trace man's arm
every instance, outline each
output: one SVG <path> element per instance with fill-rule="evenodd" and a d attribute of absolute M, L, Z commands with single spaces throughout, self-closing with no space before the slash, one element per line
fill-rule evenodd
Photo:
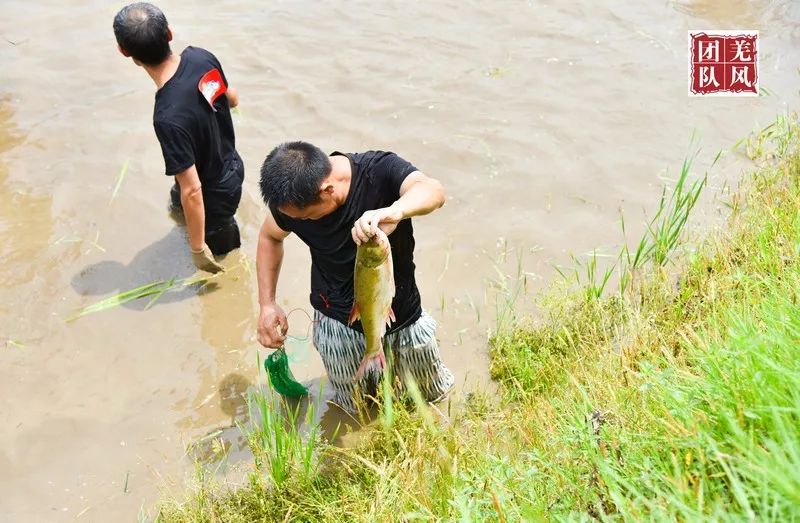
<path fill-rule="evenodd" d="M 269 208 L 259 234 L 256 259 L 256 265 L 260 311 L 257 328 L 259 342 L 264 346 L 270 348 L 280 348 L 285 340 L 285 335 L 288 330 L 288 322 L 285 314 L 276 301 L 276 289 L 284 252 L 283 245 L 284 238 L 289 234 L 278 226 Z"/>
<path fill-rule="evenodd" d="M 437 180 L 429 177 L 419 171 L 415 171 L 406 177 L 400 187 L 400 198 L 388 207 L 367 212 L 354 224 L 351 233 L 357 245 L 367 241 L 376 233 L 379 226 L 387 234 L 391 234 L 399 222 L 404 219 L 428 214 L 441 207 L 445 202 L 445 193 L 443 185 Z"/>
<path fill-rule="evenodd" d="M 181 203 L 186 221 L 190 246 L 193 251 L 202 250 L 205 243 L 204 231 L 205 227 L 205 217 L 204 206 L 201 183 L 195 166 L 193 165 L 182 172 L 177 174 L 176 178 L 180 188 L 180 193 Z"/>
<path fill-rule="evenodd" d="M 428 214 L 443 206 L 445 202 L 445 191 L 443 186 L 438 180 L 428 177 L 418 170 L 407 176 L 400 187 L 400 197 L 390 208 L 394 208 L 402 214 L 402 219 Z"/>
<path fill-rule="evenodd" d="M 239 102 L 239 98 L 238 91 L 235 87 L 228 86 L 225 94 L 227 96 L 229 104 L 229 108 L 232 109 L 238 106 Z"/>
<path fill-rule="evenodd" d="M 199 269 L 214 273 L 224 270 L 224 268 L 214 260 L 213 256 L 205 243 L 205 214 L 201 183 L 195 166 L 193 165 L 187 169 L 176 175 L 180 190 L 181 203 L 186 221 L 190 247 L 194 264 Z"/>

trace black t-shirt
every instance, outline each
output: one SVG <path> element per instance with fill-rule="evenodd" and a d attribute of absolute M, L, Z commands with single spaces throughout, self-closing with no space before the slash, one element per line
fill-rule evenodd
<path fill-rule="evenodd" d="M 367 211 L 390 206 L 400 197 L 400 187 L 407 176 L 418 169 L 392 152 L 372 151 L 363 153 L 343 154 L 334 151 L 333 155 L 347 156 L 350 160 L 352 174 L 349 191 L 344 203 L 332 213 L 316 220 L 293 219 L 269 205 L 278 227 L 286 231 L 295 233 L 309 246 L 312 258 L 310 300 L 313 307 L 327 316 L 346 324 L 353 304 L 353 284 L 355 257 L 357 247 L 352 238 L 351 230 L 355 222 Z M 396 320 L 387 331 L 392 332 L 414 323 L 421 315 L 420 295 L 415 282 L 413 254 L 415 244 L 411 218 L 400 222 L 389 238 L 394 265 L 395 295 L 392 305 Z M 363 332 L 360 321 L 356 321 L 352 327 Z"/>
<path fill-rule="evenodd" d="M 195 164 L 202 185 L 205 205 L 213 207 L 215 201 L 235 191 L 238 178 L 222 180 L 232 163 L 240 161 L 235 149 L 235 137 L 227 95 L 218 96 L 214 102 L 214 111 L 199 89 L 198 85 L 203 75 L 216 68 L 219 72 L 226 87 L 228 84 L 220 63 L 213 54 L 203 49 L 189 46 L 181 54 L 181 59 L 175 74 L 156 93 L 153 119 L 155 131 L 162 148 L 167 176 L 174 176 Z"/>

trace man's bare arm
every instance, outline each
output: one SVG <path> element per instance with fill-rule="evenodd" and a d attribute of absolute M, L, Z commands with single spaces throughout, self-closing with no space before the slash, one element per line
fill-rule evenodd
<path fill-rule="evenodd" d="M 186 223 L 193 263 L 198 269 L 214 273 L 224 271 L 224 267 L 215 260 L 212 253 L 205 243 L 205 214 L 201 183 L 195 166 L 193 165 L 184 171 L 175 175 L 180 188 L 181 203 Z"/>
<path fill-rule="evenodd" d="M 283 242 L 288 233 L 280 228 L 275 221 L 271 211 L 267 210 L 265 219 L 260 230 L 256 258 L 256 266 L 259 298 L 258 341 L 264 346 L 270 348 L 279 348 L 283 344 L 288 327 L 287 317 L 276 301 L 276 294 L 277 284 L 284 253 Z"/>
<path fill-rule="evenodd" d="M 443 186 L 438 180 L 428 177 L 418 170 L 406 176 L 400 188 L 400 197 L 391 206 L 366 212 L 355 223 L 351 231 L 354 242 L 358 244 L 365 242 L 376 233 L 379 226 L 387 234 L 391 234 L 399 222 L 407 218 L 428 214 L 441 207 L 445 201 L 445 194 Z"/>
<path fill-rule="evenodd" d="M 443 206 L 445 202 L 445 193 L 443 185 L 437 180 L 427 176 L 418 170 L 407 176 L 400 187 L 400 198 L 390 206 L 402 214 L 402 219 L 428 214 Z"/>
<path fill-rule="evenodd" d="M 283 258 L 283 241 L 289 233 L 280 229 L 269 210 L 260 230 L 257 249 L 256 264 L 259 295 L 259 305 L 274 303 L 278 278 Z"/>
<path fill-rule="evenodd" d="M 229 104 L 229 108 L 232 109 L 238 106 L 239 102 L 239 98 L 238 89 L 232 86 L 228 86 L 225 94 L 227 96 Z"/>
<path fill-rule="evenodd" d="M 186 221 L 190 246 L 193 251 L 198 251 L 202 249 L 205 243 L 205 215 L 202 191 L 202 186 L 195 165 L 193 165 L 182 172 L 177 174 L 176 178 L 180 188 L 180 193 L 181 203 Z"/>

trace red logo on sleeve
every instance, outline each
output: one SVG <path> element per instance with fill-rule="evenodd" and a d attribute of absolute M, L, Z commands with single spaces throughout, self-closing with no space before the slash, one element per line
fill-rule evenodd
<path fill-rule="evenodd" d="M 198 84 L 198 88 L 200 92 L 209 104 L 213 111 L 217 112 L 214 106 L 216 99 L 227 91 L 227 88 L 218 69 L 214 68 L 203 75 Z"/>

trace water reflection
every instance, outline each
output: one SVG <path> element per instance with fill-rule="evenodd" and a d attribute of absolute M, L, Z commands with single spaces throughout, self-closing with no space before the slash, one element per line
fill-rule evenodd
<path fill-rule="evenodd" d="M 13 111 L 9 105 L 7 97 L 0 96 L 0 154 L 18 145 L 24 140 L 24 136 L 18 128 L 12 121 Z"/>
<path fill-rule="evenodd" d="M 31 189 L 20 184 L 13 183 L 10 179 L 11 172 L 6 162 L 0 160 L 0 201 L 4 202 L 0 208 L 0 257 L 3 261 L 3 270 L 0 276 L 0 288 L 10 288 L 30 282 L 41 268 L 34 263 L 46 249 L 53 230 L 51 214 L 52 197 L 48 195 L 37 195 Z M 13 112 L 7 102 L 7 98 L 0 97 L 0 155 L 16 147 L 24 141 L 24 135 L 12 121 Z"/>
<path fill-rule="evenodd" d="M 0 287 L 9 288 L 30 282 L 41 268 L 33 262 L 47 249 L 49 239 L 52 234 L 51 197 L 46 195 L 38 196 L 30 193 L 28 189 L 24 189 L 8 182 L 9 171 L 6 165 L 0 162 L 0 201 L 4 202 L 0 208 L 0 257 L 3 261 L 4 269 L 0 275 Z"/>
<path fill-rule="evenodd" d="M 255 296 L 248 270 L 249 263 L 245 255 L 235 250 L 226 259 L 227 274 L 217 278 L 218 287 L 224 287 L 224 292 L 212 292 L 216 289 L 207 285 L 199 291 L 200 312 L 199 323 L 202 339 L 212 347 L 225 351 L 246 348 L 250 343 L 255 329 L 256 313 L 253 302 Z M 241 358 L 245 354 L 237 354 L 234 358 Z"/>
<path fill-rule="evenodd" d="M 248 270 L 248 262 L 244 254 L 236 251 L 228 256 L 226 265 L 230 270 L 217 281 L 221 293 L 205 287 L 198 293 L 199 309 L 198 322 L 202 339 L 210 348 L 210 352 L 200 353 L 208 362 L 197 369 L 197 380 L 199 384 L 193 399 L 176 402 L 172 409 L 184 414 L 176 423 L 180 429 L 192 434 L 201 429 L 206 431 L 191 447 L 206 449 L 193 455 L 196 459 L 217 461 L 224 449 L 224 455 L 231 459 L 231 453 L 242 451 L 246 446 L 243 438 L 236 425 L 247 420 L 247 392 L 253 388 L 252 376 L 256 374 L 253 368 L 255 358 L 249 348 L 255 327 L 255 314 L 253 306 L 253 293 Z"/>

